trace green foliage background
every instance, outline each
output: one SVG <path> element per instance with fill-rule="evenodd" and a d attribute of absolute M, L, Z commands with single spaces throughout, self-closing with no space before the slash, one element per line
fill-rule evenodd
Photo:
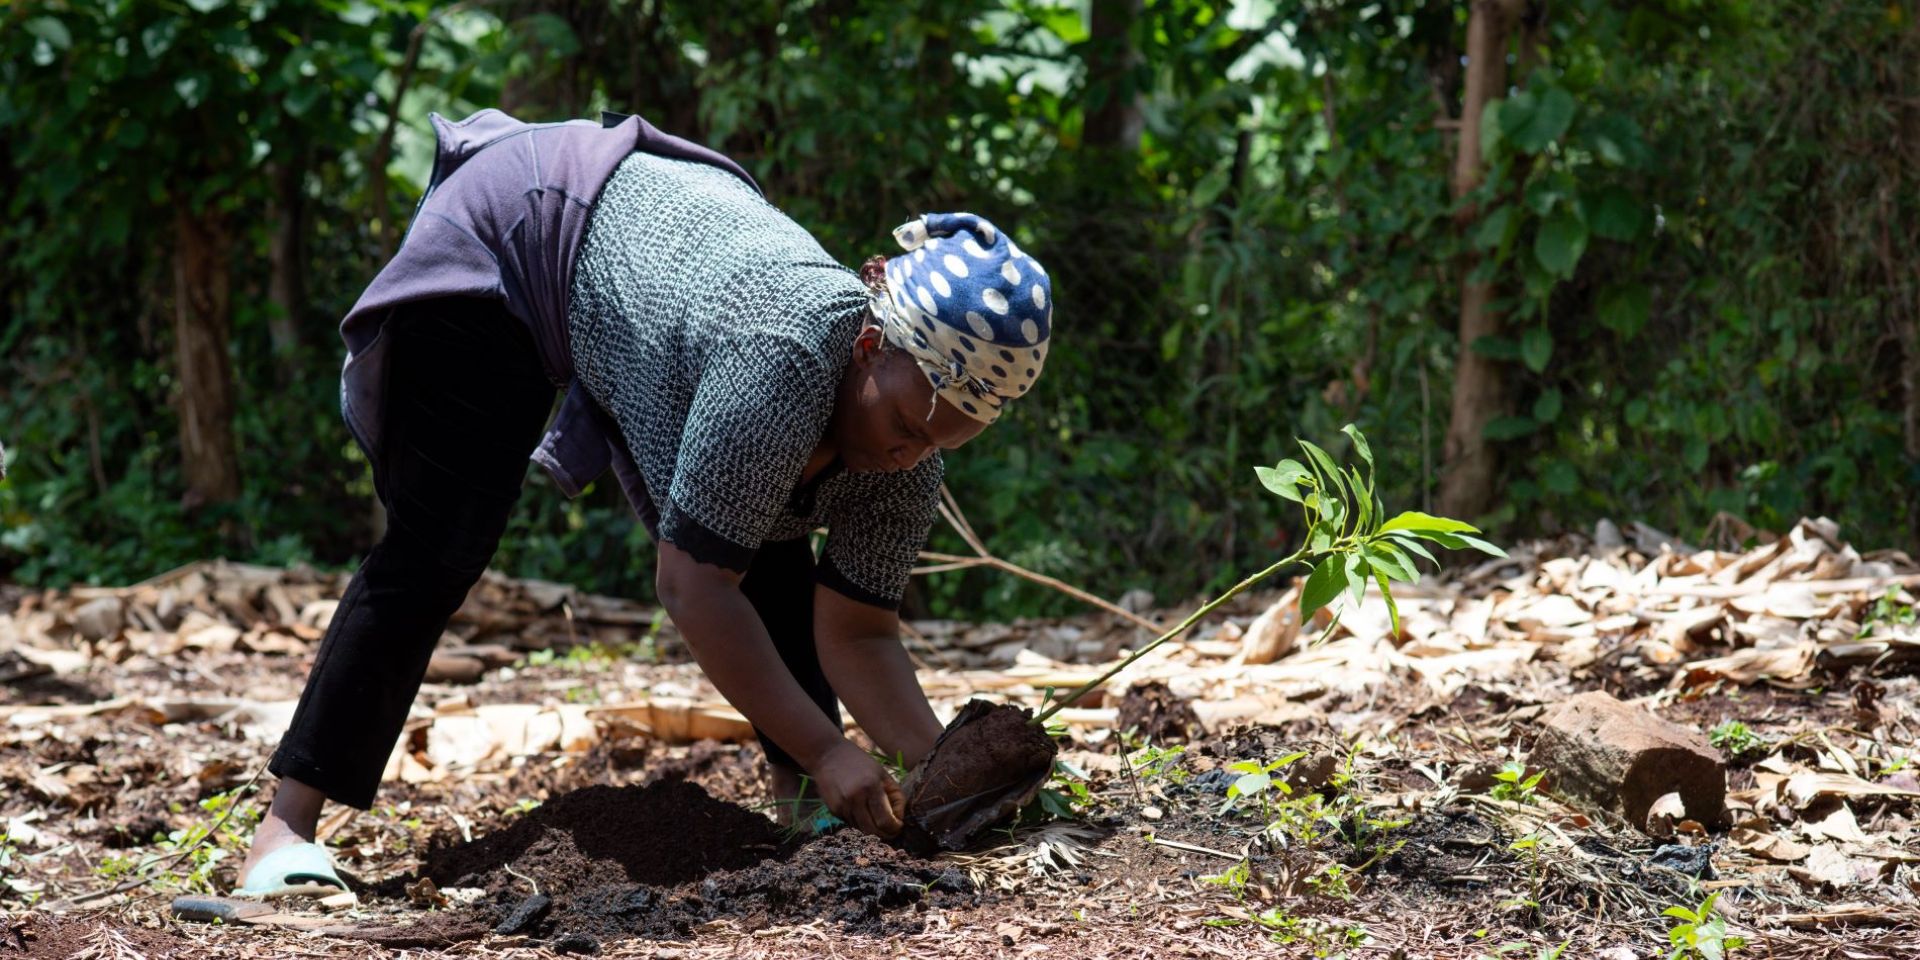
<path fill-rule="evenodd" d="M 1010 227 L 1055 277 L 1059 335 L 1041 386 L 995 429 L 949 460 L 951 484 L 978 531 L 1004 556 L 1110 595 L 1145 586 L 1167 601 L 1226 583 L 1294 546 L 1302 532 L 1247 469 L 1355 421 L 1372 437 L 1388 509 L 1426 507 L 1436 484 L 1452 386 L 1463 254 L 1479 248 L 1509 333 L 1472 347 L 1508 362 L 1511 409 L 1487 428 L 1501 460 L 1499 509 L 1476 520 L 1498 538 L 1586 528 L 1603 515 L 1697 536 L 1720 510 L 1778 529 L 1804 514 L 1831 514 L 1863 547 L 1907 546 L 1918 526 L 1920 285 L 1910 264 L 1920 220 L 1920 33 L 1910 3 L 1570 2 L 1535 8 L 1483 137 L 1492 165 L 1472 223 L 1458 224 L 1451 190 L 1467 4 L 1148 0 L 1114 37 L 1092 35 L 1086 4 L 1071 2 L 519 0 L 435 5 L 415 0 L 15 0 L 0 12 L 0 439 L 12 457 L 0 494 L 0 576 L 32 584 L 126 582 L 204 555 L 345 565 L 368 545 L 371 483 L 337 416 L 338 320 L 382 261 L 382 230 L 405 222 L 431 159 L 425 112 L 455 115 L 503 103 L 530 120 L 631 111 L 734 155 L 845 263 L 882 251 L 889 227 L 922 210 L 969 208 Z M 170 217 L 182 206 L 220 210 L 234 229 L 233 356 L 244 494 L 235 504 L 184 509 L 172 408 Z M 568 503 L 535 470 L 496 565 L 605 592 L 651 594 L 651 552 L 609 483 Z M 305 150 L 307 300 L 294 353 L 276 355 L 268 336 L 272 164 Z M 923 604 L 942 615 L 999 615 L 1060 609 L 1065 601 L 1023 583 L 973 571 L 923 580 Z M 370 169 L 411 37 L 421 52 L 401 107 L 383 207 Z M 1088 116 L 1138 97 L 1140 137 L 1089 141 Z"/>

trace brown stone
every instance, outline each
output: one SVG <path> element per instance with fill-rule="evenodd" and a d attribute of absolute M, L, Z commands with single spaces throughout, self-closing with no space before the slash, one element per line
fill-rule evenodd
<path fill-rule="evenodd" d="M 1709 824 L 1720 820 L 1727 790 L 1723 757 L 1699 732 L 1665 721 L 1641 708 L 1623 703 L 1602 691 L 1577 695 L 1543 712 L 1539 737 L 1529 758 L 1531 766 L 1549 771 L 1545 787 L 1560 796 L 1583 800 L 1620 815 L 1643 830 L 1654 802 L 1667 793 L 1679 793 L 1687 818 Z"/>
<path fill-rule="evenodd" d="M 96 641 L 108 639 L 118 635 L 124 625 L 125 604 L 120 598 L 108 596 L 91 600 L 75 609 L 70 616 L 75 630 L 86 640 Z"/>
<path fill-rule="evenodd" d="M 437 651 L 431 657 L 424 679 L 428 683 L 445 683 L 468 684 L 478 682 L 487 668 L 486 662 L 478 658 Z"/>

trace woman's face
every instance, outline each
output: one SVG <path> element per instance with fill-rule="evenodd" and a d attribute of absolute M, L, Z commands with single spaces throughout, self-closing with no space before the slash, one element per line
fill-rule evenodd
<path fill-rule="evenodd" d="M 939 449 L 955 449 L 982 432 L 986 425 L 936 397 L 932 385 L 907 353 L 901 350 L 882 350 L 882 333 L 877 326 L 867 326 L 856 339 L 850 361 L 839 386 L 836 406 L 828 428 L 828 437 L 848 470 L 855 472 L 889 472 L 911 469 Z"/>

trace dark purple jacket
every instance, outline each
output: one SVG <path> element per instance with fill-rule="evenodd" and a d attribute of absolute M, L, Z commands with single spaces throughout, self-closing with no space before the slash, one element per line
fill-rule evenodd
<path fill-rule="evenodd" d="M 717 152 L 661 132 L 639 117 L 603 113 L 602 122 L 526 123 L 490 108 L 456 123 L 432 113 L 438 148 L 429 182 L 400 250 L 374 279 L 340 325 L 349 352 L 342 375 L 342 411 L 348 427 L 371 461 L 380 459 L 388 339 L 381 334 L 394 306 L 442 296 L 500 299 L 531 331 L 547 375 L 567 396 L 532 459 L 546 469 L 566 495 L 573 498 L 612 464 L 628 497 L 651 531 L 656 524 L 653 507 L 616 426 L 574 381 L 567 318 L 576 254 L 584 239 L 592 205 L 617 166 L 635 150 L 715 165 L 760 188 L 742 168 Z"/>

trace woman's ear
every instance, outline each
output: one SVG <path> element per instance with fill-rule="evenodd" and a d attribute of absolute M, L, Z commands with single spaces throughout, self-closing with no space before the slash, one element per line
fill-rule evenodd
<path fill-rule="evenodd" d="M 883 359 L 885 346 L 884 335 L 879 325 L 869 324 L 860 329 L 853 344 L 853 360 L 856 365 L 864 367 Z"/>

